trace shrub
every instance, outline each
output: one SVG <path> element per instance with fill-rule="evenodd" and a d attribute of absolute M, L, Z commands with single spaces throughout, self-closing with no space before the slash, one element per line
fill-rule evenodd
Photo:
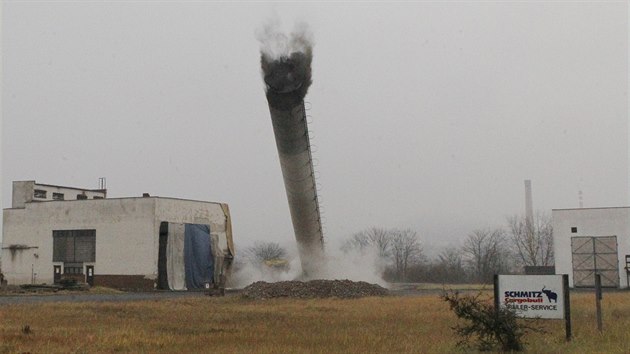
<path fill-rule="evenodd" d="M 474 296 L 460 296 L 458 292 L 446 291 L 441 296 L 443 300 L 447 302 L 457 317 L 466 322 L 452 327 L 461 338 L 456 345 L 466 347 L 474 347 L 481 351 L 499 350 L 504 351 L 522 351 L 524 347 L 523 336 L 529 331 L 541 331 L 527 323 L 532 320 L 519 319 L 516 313 L 504 307 L 495 308 L 493 304 L 487 299 L 481 299 L 481 292 Z"/>

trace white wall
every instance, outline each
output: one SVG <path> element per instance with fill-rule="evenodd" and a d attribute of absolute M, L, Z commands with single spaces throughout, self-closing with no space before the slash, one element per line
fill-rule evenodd
<path fill-rule="evenodd" d="M 95 275 L 142 275 L 150 279 L 157 278 L 157 264 L 159 245 L 159 227 L 161 222 L 192 223 L 208 224 L 211 228 L 211 233 L 219 235 L 222 248 L 227 248 L 225 216 L 220 204 L 167 198 L 149 197 L 70 201 L 53 201 L 26 203 L 24 208 L 5 209 L 3 213 L 3 229 L 2 270 L 10 284 L 31 283 L 32 272 L 36 273 L 36 283 L 53 283 L 53 239 L 52 230 L 96 229 L 96 257 L 94 263 L 84 263 L 95 265 Z M 22 245 L 29 248 L 11 251 L 7 248 L 11 245 Z"/>
<path fill-rule="evenodd" d="M 556 274 L 569 274 L 569 286 L 573 286 L 572 254 L 571 247 L 571 237 L 588 236 L 617 236 L 620 284 L 622 288 L 628 287 L 625 265 L 625 255 L 630 254 L 630 208 L 626 207 L 611 208 L 557 209 L 552 210 L 554 241 L 554 251 Z M 577 233 L 571 233 L 571 227 L 577 227 Z"/>
<path fill-rule="evenodd" d="M 26 202 L 31 202 L 33 198 L 33 193 L 35 181 L 14 181 L 12 185 L 12 208 L 23 208 Z"/>
<path fill-rule="evenodd" d="M 3 215 L 3 272 L 10 283 L 31 283 L 31 267 L 37 275 L 37 283 L 53 283 L 52 247 L 53 243 L 52 230 L 84 229 L 96 229 L 96 251 L 95 274 L 155 275 L 154 256 L 158 252 L 152 241 L 158 233 L 154 226 L 154 215 L 155 203 L 152 199 L 136 198 L 119 199 L 86 200 L 76 201 L 54 201 L 29 203 L 22 209 L 5 209 Z M 22 245 L 35 248 L 13 251 L 7 248 L 13 245 Z"/>
<path fill-rule="evenodd" d="M 49 201 L 53 200 L 53 193 L 59 193 L 63 194 L 64 198 L 63 200 L 77 200 L 77 195 L 80 194 L 86 195 L 87 199 L 102 198 L 106 198 L 106 192 L 102 190 L 96 190 L 59 186 L 54 185 L 38 184 L 34 181 L 13 181 L 12 208 L 22 208 L 27 203 L 33 201 Z M 42 190 L 46 191 L 46 198 L 34 197 L 34 190 Z"/>

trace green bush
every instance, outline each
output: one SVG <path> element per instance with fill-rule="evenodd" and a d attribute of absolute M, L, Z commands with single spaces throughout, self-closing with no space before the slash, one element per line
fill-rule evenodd
<path fill-rule="evenodd" d="M 481 351 L 499 350 L 504 351 L 522 351 L 524 347 L 523 336 L 529 331 L 541 331 L 528 324 L 535 320 L 520 319 L 513 311 L 503 307 L 495 308 L 493 303 L 487 299 L 481 299 L 481 292 L 474 296 L 460 296 L 459 292 L 447 291 L 440 296 L 447 302 L 458 318 L 464 320 L 465 324 L 459 324 L 453 327 L 455 331 L 461 338 L 458 342 L 458 346 L 473 347 Z"/>

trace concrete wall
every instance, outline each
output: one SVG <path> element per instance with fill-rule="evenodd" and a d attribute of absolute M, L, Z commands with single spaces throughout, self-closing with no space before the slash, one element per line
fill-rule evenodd
<path fill-rule="evenodd" d="M 114 274 L 143 275 L 154 278 L 157 269 L 156 264 L 158 231 L 154 226 L 155 201 L 151 199 L 137 198 L 124 199 L 112 199 L 27 203 L 23 209 L 5 209 L 3 215 L 3 229 L 2 270 L 10 284 L 31 283 L 33 274 L 35 274 L 35 283 L 53 283 L 53 264 L 63 264 L 52 262 L 53 248 L 52 230 L 96 229 L 96 258 L 94 263 L 87 263 L 83 265 L 95 265 L 95 274 Z"/>
<path fill-rule="evenodd" d="M 2 270 L 10 284 L 21 284 L 34 282 L 52 284 L 53 280 L 53 265 L 64 265 L 60 262 L 53 264 L 53 230 L 96 229 L 96 253 L 95 262 L 83 265 L 94 265 L 95 282 L 110 281 L 126 276 L 136 279 L 153 280 L 157 278 L 157 268 L 159 245 L 159 228 L 161 222 L 209 224 L 211 228 L 211 233 L 219 236 L 221 248 L 227 250 L 226 231 L 226 217 L 220 204 L 186 200 L 153 197 L 133 198 L 38 202 L 26 203 L 24 208 L 5 209 L 3 215 L 3 229 Z"/>
<path fill-rule="evenodd" d="M 14 181 L 12 187 L 13 187 L 12 196 L 12 208 L 22 208 L 26 205 L 24 204 L 30 202 L 33 200 L 34 181 Z"/>
<path fill-rule="evenodd" d="M 34 181 L 13 181 L 12 208 L 23 208 L 25 204 L 34 201 L 53 201 L 53 193 L 58 193 L 63 194 L 65 200 L 77 200 L 80 194 L 85 195 L 87 199 L 104 198 L 106 197 L 106 190 L 96 190 L 76 188 L 42 184 L 38 184 Z M 44 198 L 34 196 L 34 190 L 41 190 L 46 191 L 46 197 Z"/>
<path fill-rule="evenodd" d="M 622 288 L 628 287 L 625 265 L 625 255 L 630 254 L 630 208 L 625 207 L 617 208 L 595 208 L 573 209 L 560 209 L 552 210 L 554 241 L 554 251 L 556 274 L 569 274 L 569 285 L 573 287 L 573 275 L 571 237 L 588 236 L 617 236 L 620 284 Z M 572 226 L 578 229 L 574 234 L 571 230 Z"/>

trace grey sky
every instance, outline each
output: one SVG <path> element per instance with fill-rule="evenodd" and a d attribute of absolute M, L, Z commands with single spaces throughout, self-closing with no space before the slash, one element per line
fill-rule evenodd
<path fill-rule="evenodd" d="M 328 241 L 338 240 L 369 226 L 414 228 L 427 243 L 442 245 L 462 238 L 474 228 L 504 225 L 506 215 L 524 212 L 524 178 L 533 180 L 534 209 L 578 207 L 578 190 L 584 191 L 584 207 L 628 205 L 628 7 L 626 2 L 519 2 L 319 3 L 91 2 L 3 2 L 2 21 L 2 204 L 10 207 L 12 180 L 35 180 L 44 183 L 97 188 L 98 177 L 106 177 L 110 197 L 153 195 L 228 202 L 238 245 L 268 239 L 290 244 L 294 239 L 259 64 L 259 46 L 254 33 L 270 16 L 278 16 L 289 31 L 295 21 L 307 21 L 315 37 L 312 86 L 307 97 L 313 122 L 311 126 Z"/>

